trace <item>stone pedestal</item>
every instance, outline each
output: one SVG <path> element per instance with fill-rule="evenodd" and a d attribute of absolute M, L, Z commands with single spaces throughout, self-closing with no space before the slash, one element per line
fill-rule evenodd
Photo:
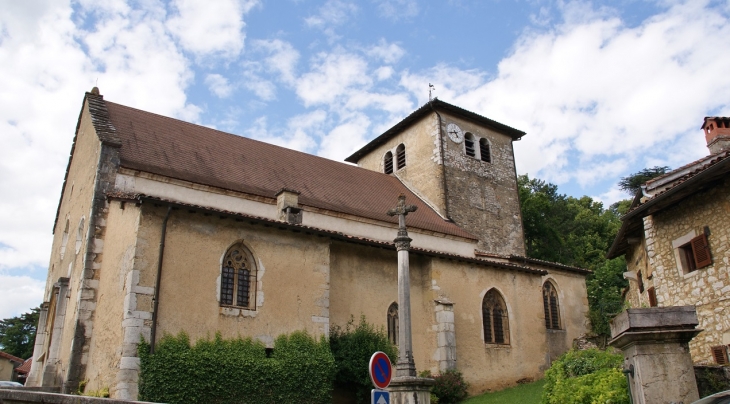
<path fill-rule="evenodd" d="M 689 341 L 701 331 L 696 329 L 698 322 L 694 306 L 660 307 L 638 309 L 628 309 L 611 321 L 611 333 L 612 339 L 608 344 L 622 350 L 624 355 L 624 371 L 628 376 L 630 390 L 634 404 L 660 404 L 679 403 L 689 404 L 699 399 L 692 362 L 688 345 Z"/>
<path fill-rule="evenodd" d="M 391 404 L 430 404 L 430 388 L 435 382 L 433 379 L 407 376 L 403 377 L 397 377 L 393 378 L 388 388 L 391 396 Z"/>

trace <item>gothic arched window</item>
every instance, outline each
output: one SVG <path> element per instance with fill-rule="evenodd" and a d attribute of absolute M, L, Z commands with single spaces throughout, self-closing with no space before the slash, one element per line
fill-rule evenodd
<path fill-rule="evenodd" d="M 484 339 L 485 343 L 496 344 L 509 344 L 509 324 L 507 308 L 503 298 L 497 290 L 491 289 L 484 297 L 482 304 L 482 310 Z"/>
<path fill-rule="evenodd" d="M 398 343 L 399 330 L 398 309 L 398 304 L 394 302 L 389 306 L 387 316 L 387 323 L 388 339 L 392 344 L 397 345 Z"/>
<path fill-rule="evenodd" d="M 256 270 L 253 258 L 249 250 L 241 243 L 237 243 L 230 247 L 227 251 L 222 264 L 221 273 L 220 305 L 235 306 L 255 310 L 256 282 Z"/>
<path fill-rule="evenodd" d="M 405 145 L 401 144 L 396 148 L 397 168 L 397 169 L 401 169 L 405 167 L 406 165 Z"/>
<path fill-rule="evenodd" d="M 474 136 L 470 133 L 466 133 L 464 138 L 465 152 L 467 156 L 471 157 L 475 157 L 475 141 Z"/>
<path fill-rule="evenodd" d="M 543 286 L 543 298 L 545 318 L 545 326 L 549 329 L 560 329 L 559 301 L 555 286 L 550 281 L 546 281 Z"/>
<path fill-rule="evenodd" d="M 491 162 L 491 155 L 489 142 L 485 138 L 481 138 L 479 141 L 480 151 L 480 157 L 481 161 L 487 162 Z"/>
<path fill-rule="evenodd" d="M 389 174 L 393 173 L 393 156 L 392 152 L 389 151 L 385 154 L 384 159 L 384 173 Z"/>

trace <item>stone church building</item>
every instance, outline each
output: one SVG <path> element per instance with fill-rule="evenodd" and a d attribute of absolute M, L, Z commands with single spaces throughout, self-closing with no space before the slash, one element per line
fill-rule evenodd
<path fill-rule="evenodd" d="M 327 336 L 329 328 L 365 314 L 368 321 L 384 328 L 393 341 L 397 335 L 397 256 L 393 241 L 397 232 L 397 219 L 386 214 L 402 195 L 419 209 L 406 218 L 412 246 L 410 258 L 412 330 L 417 371 L 459 368 L 471 385 L 472 393 L 504 387 L 523 379 L 540 378 L 551 361 L 587 330 L 586 270 L 526 258 L 512 144 L 526 133 L 439 100 L 427 103 L 345 160 L 356 165 L 341 163 L 105 101 L 96 88 L 84 97 L 53 229 L 54 238 L 45 293 L 28 385 L 61 387 L 63 391 L 75 391 L 81 381 L 88 380 L 87 390 L 109 388 L 113 398 L 137 398 L 139 365 L 136 349 L 141 337 L 154 342 L 166 334 L 188 333 L 193 341 L 219 332 L 225 337 L 250 336 L 270 346 L 278 335 L 302 329 L 316 336 Z"/>

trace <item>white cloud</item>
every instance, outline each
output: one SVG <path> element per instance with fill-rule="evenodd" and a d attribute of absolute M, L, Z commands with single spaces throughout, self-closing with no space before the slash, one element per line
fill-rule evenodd
<path fill-rule="evenodd" d="M 387 64 L 391 64 L 395 63 L 402 58 L 405 53 L 405 49 L 394 43 L 387 43 L 383 38 L 377 44 L 372 46 L 366 50 L 366 53 L 369 57 L 381 60 Z"/>
<path fill-rule="evenodd" d="M 0 319 L 15 317 L 20 315 L 26 312 L 30 312 L 30 308 L 38 307 L 43 302 L 43 298 L 45 282 L 34 279 L 27 276 L 11 276 L 0 274 Z"/>
<path fill-rule="evenodd" d="M 395 73 L 394 69 L 390 66 L 382 66 L 378 68 L 377 68 L 374 73 L 378 81 L 381 81 L 386 80 L 393 76 L 394 72 Z"/>
<path fill-rule="evenodd" d="M 172 4 L 177 13 L 167 21 L 168 28 L 177 37 L 184 49 L 199 55 L 217 53 L 229 57 L 236 56 L 243 50 L 245 35 L 242 31 L 245 25 L 243 18 L 258 2 L 257 0 L 217 0 L 213 2 L 202 0 L 174 0 Z"/>
<path fill-rule="evenodd" d="M 284 82 L 288 84 L 293 84 L 296 78 L 296 66 L 300 56 L 298 51 L 289 43 L 278 39 L 272 40 L 257 40 L 252 43 L 255 49 L 266 52 L 269 55 L 264 59 L 263 66 L 269 71 L 277 73 Z"/>
<path fill-rule="evenodd" d="M 327 113 L 322 110 L 316 110 L 309 113 L 298 115 L 289 119 L 285 127 L 270 128 L 266 117 L 260 117 L 254 121 L 253 126 L 246 130 L 246 135 L 251 138 L 284 147 L 305 152 L 311 152 L 315 150 L 317 145 L 315 138 L 321 137 L 323 128 L 327 118 Z"/>
<path fill-rule="evenodd" d="M 388 19 L 395 21 L 403 19 L 408 19 L 418 15 L 419 11 L 418 2 L 415 0 L 372 0 L 377 4 L 380 15 Z"/>
<path fill-rule="evenodd" d="M 276 86 L 270 81 L 263 78 L 251 71 L 244 71 L 241 85 L 251 91 L 264 101 L 270 101 L 276 98 Z"/>
<path fill-rule="evenodd" d="M 219 74 L 208 74 L 205 79 L 205 83 L 208 87 L 210 91 L 220 98 L 226 98 L 230 96 L 233 90 L 233 88 L 225 77 Z"/>
<path fill-rule="evenodd" d="M 369 118 L 364 114 L 360 113 L 355 113 L 351 118 L 335 127 L 321 140 L 319 149 L 317 153 L 320 156 L 336 160 L 340 160 L 349 155 L 365 143 L 366 136 L 371 122 Z"/>
<path fill-rule="evenodd" d="M 306 106 L 332 102 L 352 87 L 367 85 L 372 82 L 367 72 L 367 63 L 359 56 L 347 53 L 338 53 L 321 54 L 316 57 L 311 70 L 299 77 L 296 86 L 296 93 L 304 102 Z"/>
<path fill-rule="evenodd" d="M 308 26 L 325 29 L 328 26 L 337 25 L 341 25 L 348 21 L 351 15 L 355 14 L 358 10 L 357 5 L 353 2 L 338 0 L 327 0 L 325 4 L 321 6 L 316 14 L 309 17 L 305 18 L 305 22 Z"/>

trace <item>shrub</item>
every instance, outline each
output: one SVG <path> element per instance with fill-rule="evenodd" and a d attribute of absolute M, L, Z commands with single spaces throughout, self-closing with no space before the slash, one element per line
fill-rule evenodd
<path fill-rule="evenodd" d="M 462 401 L 468 396 L 467 392 L 469 385 L 463 378 L 462 373 L 455 369 L 451 369 L 444 371 L 441 375 L 432 376 L 429 370 L 419 373 L 423 377 L 427 377 L 435 379 L 435 383 L 431 388 L 431 394 L 437 398 L 437 403 L 442 404 L 454 404 Z"/>
<path fill-rule="evenodd" d="M 383 351 L 393 362 L 397 357 L 397 349 L 388 339 L 383 329 L 377 329 L 366 321 L 365 316 L 361 316 L 359 324 L 355 327 L 353 318 L 347 323 L 344 329 L 336 325 L 331 327 L 329 340 L 330 348 L 334 357 L 336 368 L 335 383 L 340 387 L 355 392 L 358 403 L 368 403 L 370 399 L 370 391 L 373 387 L 367 370 L 370 358 L 376 351 Z"/>
<path fill-rule="evenodd" d="M 627 380 L 621 370 L 623 359 L 621 355 L 614 354 L 596 349 L 590 349 L 582 351 L 571 350 L 555 361 L 545 374 L 545 383 L 541 403 L 549 404 L 629 404 Z"/>
<path fill-rule="evenodd" d="M 177 337 L 166 336 L 158 343 L 154 354 L 149 354 L 149 344 L 141 342 L 138 353 L 141 359 L 140 388 L 140 399 L 147 401 L 177 403 L 263 404 L 287 402 L 308 403 L 318 403 L 331 401 L 331 390 L 334 373 L 334 362 L 325 339 L 318 341 L 304 332 L 295 333 L 278 337 L 275 342 L 273 356 L 267 358 L 264 344 L 250 338 L 225 340 L 218 334 L 213 340 L 204 339 L 191 346 L 188 336 L 182 332 Z"/>

